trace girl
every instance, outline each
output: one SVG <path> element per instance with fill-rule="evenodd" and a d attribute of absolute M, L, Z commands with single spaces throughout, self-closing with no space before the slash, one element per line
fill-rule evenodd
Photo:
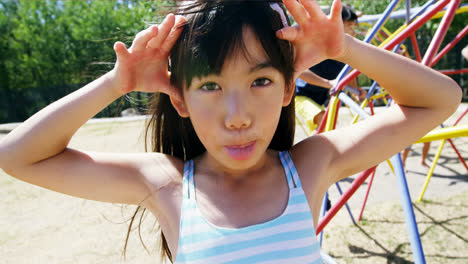
<path fill-rule="evenodd" d="M 9 174 L 24 181 L 74 196 L 108 202 L 140 205 L 153 213 L 159 221 L 165 238 L 165 253 L 175 263 L 320 263 L 320 257 L 314 229 L 317 224 L 321 200 L 328 187 L 336 181 L 376 165 L 418 139 L 453 113 L 461 99 L 461 90 L 451 79 L 412 61 L 361 42 L 344 33 L 341 17 L 341 1 L 334 0 L 330 16 L 324 15 L 314 0 L 283 0 L 285 5 L 299 25 L 292 27 L 288 25 L 286 12 L 277 1 L 200 1 L 183 10 L 187 17 L 168 15 L 162 24 L 140 32 L 129 49 L 119 42 L 114 46 L 117 57 L 115 68 L 97 80 L 43 109 L 2 140 L 0 147 L 0 166 Z M 294 79 L 311 66 L 328 58 L 349 64 L 377 81 L 389 91 L 397 103 L 383 113 L 351 126 L 311 137 L 293 146 L 294 126 Z M 115 154 L 83 152 L 66 147 L 70 139 L 79 127 L 111 102 L 131 91 L 159 92 L 150 125 L 154 152 L 142 154 Z"/>

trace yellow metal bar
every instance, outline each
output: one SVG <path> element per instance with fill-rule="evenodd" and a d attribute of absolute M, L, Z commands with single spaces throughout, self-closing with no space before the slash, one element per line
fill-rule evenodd
<path fill-rule="evenodd" d="M 392 171 L 392 172 L 395 176 L 395 172 L 392 164 L 389 159 L 388 161 L 387 159 L 387 162 L 389 166 Z"/>
<path fill-rule="evenodd" d="M 382 47 L 392 40 L 394 38 L 407 27 L 409 26 L 408 24 L 404 24 L 399 28 L 384 41 L 378 46 L 381 47 Z M 466 6 L 459 8 L 456 12 L 456 14 L 467 12 L 468 12 L 468 6 Z M 445 13 L 445 11 L 441 11 L 439 12 L 430 19 L 434 19 L 442 17 Z M 383 27 L 381 28 L 387 33 L 386 29 Z"/>
<path fill-rule="evenodd" d="M 337 108 L 339 100 L 336 95 L 331 98 L 331 102 L 329 103 L 330 107 L 329 112 L 327 116 L 327 121 L 325 129 L 325 133 L 327 131 L 330 131 L 334 129 L 333 127 L 336 114 L 337 114 Z"/>
<path fill-rule="evenodd" d="M 468 6 L 464 6 L 459 8 L 458 8 L 456 12 L 456 14 L 458 14 L 468 12 Z M 439 12 L 430 19 L 437 19 L 443 17 L 446 11 L 444 10 Z"/>
<path fill-rule="evenodd" d="M 450 127 L 434 130 L 430 132 L 425 136 L 416 142 L 414 143 L 421 143 L 434 141 L 439 140 L 452 138 L 459 137 L 467 137 L 468 135 L 468 125 L 460 125 L 458 126 Z"/>
<path fill-rule="evenodd" d="M 367 97 L 361 104 L 360 107 L 363 109 L 367 106 L 369 101 L 368 101 Z M 352 124 L 355 124 L 358 120 L 360 116 L 357 114 L 356 114 L 353 119 L 352 122 Z"/>
<path fill-rule="evenodd" d="M 426 180 L 424 184 L 421 192 L 417 201 L 417 202 L 421 202 L 422 200 L 427 187 L 432 176 L 437 163 L 440 156 L 443 148 L 446 141 L 446 139 L 443 139 L 438 149 L 438 151 L 434 159 L 430 169 L 427 175 Z"/>
<path fill-rule="evenodd" d="M 388 92 L 386 91 L 384 91 L 380 93 L 372 96 L 370 97 L 371 101 L 373 101 L 379 99 L 388 95 Z"/>
<path fill-rule="evenodd" d="M 406 24 L 404 24 L 391 35 L 384 41 L 379 45 L 379 47 L 383 47 L 384 46 L 389 42 L 403 31 L 408 25 Z"/>

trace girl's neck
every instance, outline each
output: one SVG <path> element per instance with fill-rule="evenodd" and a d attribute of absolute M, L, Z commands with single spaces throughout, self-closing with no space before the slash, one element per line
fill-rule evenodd
<path fill-rule="evenodd" d="M 203 174 L 207 175 L 217 181 L 226 183 L 228 185 L 234 185 L 245 184 L 248 182 L 261 180 L 259 176 L 265 174 L 266 171 L 268 171 L 269 164 L 273 163 L 278 159 L 276 151 L 267 150 L 261 158 L 254 165 L 247 168 L 235 169 L 224 166 L 220 163 L 213 157 L 207 152 L 202 155 L 196 165 L 196 169 L 203 172 Z"/>

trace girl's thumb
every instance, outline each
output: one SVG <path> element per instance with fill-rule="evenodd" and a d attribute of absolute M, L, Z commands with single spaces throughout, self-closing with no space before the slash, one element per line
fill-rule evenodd
<path fill-rule="evenodd" d="M 281 39 L 289 41 L 295 41 L 297 37 L 298 33 L 298 28 L 296 27 L 288 27 L 280 29 L 276 32 L 276 36 Z"/>
<path fill-rule="evenodd" d="M 115 43 L 113 48 L 117 55 L 119 59 L 127 57 L 129 54 L 129 53 L 124 43 L 123 43 L 119 41 Z"/>

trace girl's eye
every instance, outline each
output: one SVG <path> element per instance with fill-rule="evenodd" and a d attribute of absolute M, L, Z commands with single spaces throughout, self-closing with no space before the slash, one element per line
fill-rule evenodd
<path fill-rule="evenodd" d="M 260 86 L 260 87 L 269 85 L 271 82 L 272 81 L 266 78 L 258 78 L 260 79 L 256 79 L 252 84 L 252 86 Z"/>
<path fill-rule="evenodd" d="M 201 86 L 200 89 L 204 90 L 205 91 L 215 91 L 221 89 L 219 85 L 217 83 L 211 82 L 210 83 L 206 83 Z"/>

